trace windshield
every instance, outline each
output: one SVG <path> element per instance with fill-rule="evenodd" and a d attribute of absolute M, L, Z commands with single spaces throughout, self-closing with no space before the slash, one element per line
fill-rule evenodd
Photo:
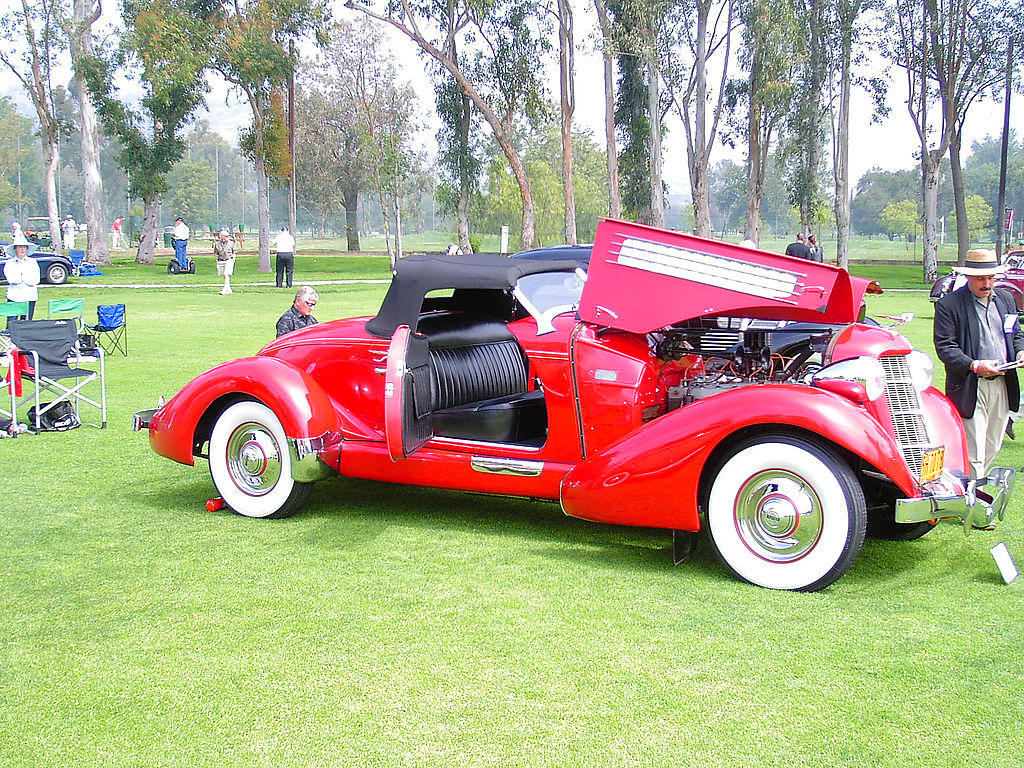
<path fill-rule="evenodd" d="M 554 272 L 525 275 L 516 282 L 515 296 L 526 309 L 538 322 L 538 334 L 554 331 L 552 323 L 554 317 L 565 312 L 574 311 L 578 306 L 587 274 L 580 268 L 573 272 Z"/>

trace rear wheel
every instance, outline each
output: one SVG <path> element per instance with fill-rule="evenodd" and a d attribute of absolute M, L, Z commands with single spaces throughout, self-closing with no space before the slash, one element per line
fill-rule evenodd
<path fill-rule="evenodd" d="M 262 403 L 243 401 L 230 406 L 216 420 L 209 442 L 209 462 L 212 479 L 226 505 L 244 516 L 259 518 L 284 518 L 298 511 L 309 495 L 312 484 L 295 482 L 291 474 L 291 460 L 283 427 L 274 412 Z"/>
<path fill-rule="evenodd" d="M 68 270 L 63 263 L 53 263 L 46 270 L 45 276 L 48 283 L 56 285 L 63 284 L 68 280 Z"/>
<path fill-rule="evenodd" d="M 866 508 L 863 492 L 849 466 L 839 454 L 824 445 L 796 436 L 773 435 L 740 444 L 721 465 L 712 481 L 707 511 L 709 533 L 722 561 L 736 576 L 751 583 L 774 589 L 813 591 L 832 584 L 848 570 L 863 547 L 866 524 Z"/>

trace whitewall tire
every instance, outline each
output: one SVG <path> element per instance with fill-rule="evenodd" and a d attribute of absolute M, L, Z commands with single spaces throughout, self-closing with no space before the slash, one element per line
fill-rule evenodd
<path fill-rule="evenodd" d="M 845 573 L 861 551 L 865 535 L 866 507 L 862 489 L 847 462 L 834 450 L 810 440 L 791 435 L 772 435 L 742 443 L 723 461 L 712 481 L 707 509 L 707 520 L 710 536 L 723 562 L 738 578 L 771 589 L 813 591 L 829 585 Z"/>
<path fill-rule="evenodd" d="M 282 518 L 296 513 L 308 497 L 312 483 L 297 483 L 291 476 L 291 460 L 284 431 L 280 421 L 271 409 L 261 403 L 250 401 L 243 401 L 230 406 L 217 417 L 209 442 L 209 466 L 214 485 L 227 506 L 242 515 L 257 518 Z"/>

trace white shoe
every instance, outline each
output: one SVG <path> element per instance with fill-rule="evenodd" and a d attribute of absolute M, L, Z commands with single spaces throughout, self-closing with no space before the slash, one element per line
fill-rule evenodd
<path fill-rule="evenodd" d="M 228 295 L 232 293 L 231 289 L 223 289 L 220 291 L 220 295 Z"/>

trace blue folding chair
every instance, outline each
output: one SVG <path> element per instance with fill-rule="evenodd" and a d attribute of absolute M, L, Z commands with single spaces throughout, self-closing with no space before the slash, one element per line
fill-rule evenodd
<path fill-rule="evenodd" d="M 93 325 L 85 324 L 85 329 L 96 338 L 97 342 L 107 354 L 112 354 L 115 349 L 121 352 L 124 356 L 128 356 L 128 341 L 126 311 L 126 304 L 117 304 L 113 305 L 100 305 L 97 309 L 97 323 Z"/>

